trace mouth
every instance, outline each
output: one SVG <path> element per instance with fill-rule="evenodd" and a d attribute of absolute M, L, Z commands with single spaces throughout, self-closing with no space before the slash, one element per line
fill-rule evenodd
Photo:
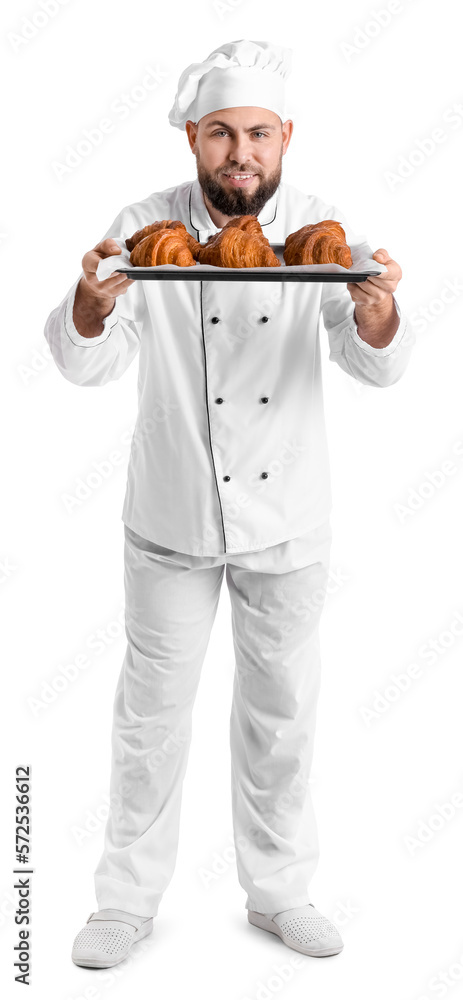
<path fill-rule="evenodd" d="M 223 175 L 231 186 L 237 188 L 241 188 L 250 186 L 258 175 L 254 173 L 242 173 L 238 172 L 234 174 L 224 172 Z"/>

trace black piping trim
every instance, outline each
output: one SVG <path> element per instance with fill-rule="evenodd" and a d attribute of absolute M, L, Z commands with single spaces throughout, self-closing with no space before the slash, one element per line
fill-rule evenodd
<path fill-rule="evenodd" d="M 273 218 L 268 222 L 264 223 L 260 223 L 261 227 L 262 228 L 274 222 L 276 217 L 279 197 L 279 191 L 277 191 L 277 197 L 275 201 L 275 209 Z"/>
<path fill-rule="evenodd" d="M 207 362 L 204 332 L 203 309 L 202 296 L 203 298 L 203 282 L 200 280 L 200 297 L 201 325 L 203 348 L 204 360 L 205 382 L 205 395 L 206 409 L 208 421 L 208 427 L 209 441 L 219 504 L 221 516 L 224 545 L 224 551 L 226 554 L 226 539 L 222 507 L 212 446 L 209 409 L 208 404 Z M 192 190 L 193 184 L 191 184 L 189 195 L 189 214 L 190 226 L 197 234 L 197 239 L 199 240 L 199 231 L 193 223 L 191 212 Z M 276 216 L 278 199 L 278 194 L 275 204 L 275 211 L 273 219 L 263 225 L 268 225 L 273 222 Z"/>
<path fill-rule="evenodd" d="M 205 383 L 205 399 L 208 422 L 208 431 L 210 448 L 216 486 L 220 510 L 222 526 L 224 546 L 224 552 L 226 552 L 226 539 L 222 507 L 212 447 L 212 444 L 208 401 L 207 363 L 204 330 L 202 297 L 203 293 L 203 282 L 200 280 L 200 301 L 201 323 L 202 338 L 204 359 Z M 190 225 L 197 233 L 198 240 L 199 238 L 199 232 L 193 224 L 191 216 L 191 208 L 192 186 L 191 184 L 189 198 L 189 209 Z"/>
<path fill-rule="evenodd" d="M 197 238 L 199 241 L 199 230 L 193 225 L 191 213 L 191 209 L 192 191 L 193 184 L 190 185 L 189 200 L 189 215 L 191 228 L 195 229 L 197 233 Z"/>
<path fill-rule="evenodd" d="M 190 186 L 189 199 L 189 215 L 191 228 L 193 228 L 197 233 L 197 238 L 199 241 L 199 231 L 194 225 L 192 221 L 191 209 L 192 193 L 193 181 Z M 279 198 L 279 187 L 277 190 L 277 196 L 275 202 L 275 208 L 274 215 L 272 219 L 265 223 L 261 223 L 262 228 L 274 222 L 276 217 Z"/>
<path fill-rule="evenodd" d="M 206 354 L 204 331 L 202 298 L 203 290 L 203 282 L 200 280 L 200 301 L 201 323 L 202 338 L 204 359 L 205 383 L 205 395 L 206 409 L 208 421 L 208 429 L 210 448 L 219 504 L 221 517 L 224 545 L 224 552 L 226 552 L 226 540 L 221 500 L 220 496 L 212 446 L 210 423 L 208 403 L 207 361 Z M 190 225 L 196 231 L 199 239 L 199 230 L 193 225 L 191 215 L 191 207 L 192 185 L 190 185 L 189 206 Z"/>
<path fill-rule="evenodd" d="M 66 334 L 73 345 L 85 348 L 100 346 L 108 340 L 114 327 L 119 321 L 119 317 L 117 317 L 104 340 L 100 341 L 96 344 L 95 343 L 83 344 L 74 342 L 67 328 L 67 321 L 69 309 L 69 299 L 68 299 L 65 306 L 63 323 Z M 77 287 L 72 298 L 72 299 L 74 305 L 75 295 Z M 95 338 L 90 337 L 85 339 L 91 340 Z M 101 334 L 96 336 L 101 336 L 105 331 L 104 329 Z M 79 332 L 76 327 L 77 333 L 81 336 Z M 107 318 L 108 317 L 104 317 L 103 320 Z"/>
<path fill-rule="evenodd" d="M 220 496 L 212 446 L 210 422 L 208 402 L 207 364 L 204 331 L 202 298 L 203 290 L 203 282 L 200 280 L 200 297 L 201 319 L 201 324 L 204 360 L 205 382 L 205 399 L 208 422 L 208 430 L 210 447 L 215 480 L 220 510 L 222 525 L 224 548 L 224 552 L 226 552 L 226 540 L 221 500 Z"/>

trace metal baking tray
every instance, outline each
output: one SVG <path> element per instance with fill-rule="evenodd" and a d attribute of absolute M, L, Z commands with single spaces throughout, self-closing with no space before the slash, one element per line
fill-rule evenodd
<path fill-rule="evenodd" d="M 281 268 L 215 268 L 199 265 L 184 268 L 173 265 L 161 265 L 151 268 L 142 267 L 118 268 L 114 270 L 125 274 L 133 280 L 157 280 L 252 281 L 270 281 L 353 282 L 365 282 L 368 277 L 379 275 L 381 270 L 354 271 L 346 269 L 335 271 L 314 270 L 314 265 L 286 267 L 283 260 L 284 244 L 269 244 L 282 262 Z"/>

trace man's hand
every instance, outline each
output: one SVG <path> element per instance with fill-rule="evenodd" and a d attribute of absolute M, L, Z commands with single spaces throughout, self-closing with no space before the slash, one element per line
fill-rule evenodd
<path fill-rule="evenodd" d="M 379 249 L 372 255 L 373 259 L 386 266 L 387 270 L 376 276 L 369 277 L 365 282 L 353 283 L 347 283 L 347 288 L 351 295 L 352 300 L 357 304 L 364 304 L 369 306 L 384 305 L 395 291 L 402 276 L 402 271 L 398 263 L 391 258 L 386 249 Z"/>
<path fill-rule="evenodd" d="M 104 328 L 102 320 L 112 312 L 116 297 L 126 292 L 133 280 L 116 271 L 101 282 L 96 275 L 96 270 L 101 260 L 114 254 L 121 254 L 121 249 L 111 238 L 107 238 L 85 254 L 82 260 L 82 268 L 85 274 L 80 280 L 76 290 L 73 312 L 73 319 L 77 330 L 82 336 L 89 337 L 99 336 Z"/>
<path fill-rule="evenodd" d="M 99 281 L 96 275 L 97 268 L 101 260 L 110 256 L 121 253 L 120 247 L 111 238 L 107 238 L 85 254 L 82 260 L 82 266 L 84 276 L 79 283 L 83 285 L 83 289 L 88 295 L 101 299 L 112 300 L 113 304 L 115 297 L 126 292 L 134 280 L 116 271 L 103 281 Z M 115 262 L 115 269 L 118 263 Z"/>
<path fill-rule="evenodd" d="M 393 299 L 393 295 L 402 276 L 402 271 L 399 264 L 391 258 L 385 249 L 381 248 L 372 255 L 374 259 L 386 266 L 387 270 L 376 276 L 369 277 L 365 282 L 357 283 L 347 283 L 347 288 L 355 304 L 354 319 L 357 324 L 359 336 L 372 346 L 381 348 L 387 346 L 391 341 L 399 325 L 399 318 Z"/>

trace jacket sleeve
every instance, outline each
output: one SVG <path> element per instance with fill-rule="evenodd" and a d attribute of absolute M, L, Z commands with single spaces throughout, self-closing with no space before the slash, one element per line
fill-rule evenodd
<path fill-rule="evenodd" d="M 400 379 L 408 364 L 413 346 L 416 340 L 410 321 L 401 311 L 395 296 L 393 297 L 399 318 L 399 326 L 391 342 L 385 348 L 374 348 L 359 336 L 357 325 L 353 317 L 355 305 L 344 283 L 326 282 L 322 286 L 321 309 L 323 323 L 328 335 L 330 352 L 329 360 L 336 362 L 345 372 L 364 384 L 381 387 L 391 385 Z M 335 206 L 331 206 L 330 211 L 326 216 L 340 221 L 346 233 L 346 239 L 350 246 L 364 242 L 363 238 L 353 233 L 341 212 Z"/>
<path fill-rule="evenodd" d="M 78 284 L 83 274 L 83 270 L 62 301 L 49 315 L 45 324 L 44 333 L 56 365 L 66 379 L 80 386 L 101 386 L 112 380 L 120 378 L 136 355 L 140 346 L 140 334 L 146 303 L 143 291 L 143 283 L 138 281 L 128 287 L 127 292 L 117 297 L 112 312 L 102 320 L 104 328 L 101 334 L 92 338 L 83 337 L 77 330 L 73 321 L 73 305 Z M 131 224 L 123 208 L 102 238 L 126 236 Z"/>

